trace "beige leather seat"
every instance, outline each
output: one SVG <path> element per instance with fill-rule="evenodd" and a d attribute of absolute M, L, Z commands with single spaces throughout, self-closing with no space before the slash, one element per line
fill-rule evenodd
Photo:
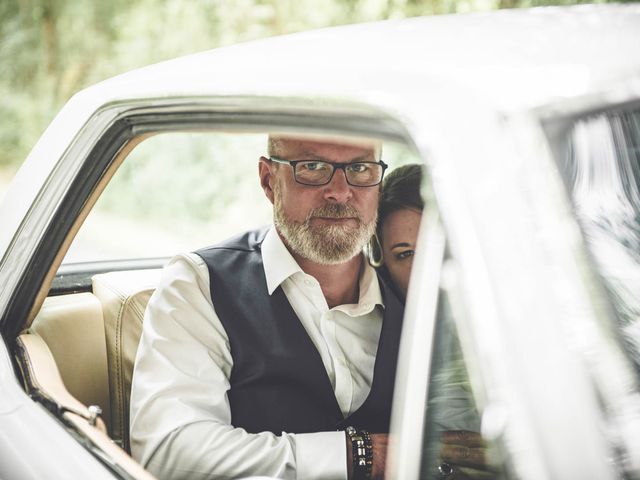
<path fill-rule="evenodd" d="M 97 405 L 102 409 L 102 417 L 109 431 L 111 431 L 111 417 L 106 342 L 101 302 L 92 293 L 80 293 L 47 298 L 27 333 L 35 335 L 47 345 L 60 373 L 62 381 L 70 394 L 86 406 Z"/>
<path fill-rule="evenodd" d="M 145 308 L 159 280 L 161 269 L 114 272 L 95 275 L 93 279 L 93 293 L 101 305 L 104 318 L 104 328 L 106 336 L 106 351 L 108 370 L 111 412 L 111 437 L 127 451 L 130 451 L 129 440 L 129 398 L 133 368 L 142 326 Z"/>

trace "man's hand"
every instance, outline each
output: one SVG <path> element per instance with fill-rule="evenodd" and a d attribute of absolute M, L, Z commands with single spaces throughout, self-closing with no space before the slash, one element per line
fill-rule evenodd
<path fill-rule="evenodd" d="M 446 431 L 441 434 L 441 447 L 440 454 L 442 461 L 452 468 L 452 472 L 447 476 L 446 472 L 441 472 L 442 477 L 451 480 L 481 480 L 494 478 L 494 474 L 490 469 L 486 454 L 486 443 L 479 433 L 468 431 L 458 430 L 460 431 Z"/>
<path fill-rule="evenodd" d="M 386 459 L 388 444 L 388 434 L 370 434 L 373 453 L 373 461 L 371 478 L 375 480 L 383 479 L 384 477 L 386 466 Z M 353 459 L 351 442 L 348 436 L 346 436 L 347 460 L 348 479 L 353 479 Z"/>

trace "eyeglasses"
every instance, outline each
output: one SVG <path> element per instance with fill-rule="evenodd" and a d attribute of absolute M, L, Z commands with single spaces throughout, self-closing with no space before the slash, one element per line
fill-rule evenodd
<path fill-rule="evenodd" d="M 383 161 L 373 162 L 333 163 L 317 160 L 286 160 L 275 157 L 269 157 L 269 160 L 278 163 L 292 165 L 295 182 L 305 185 L 314 186 L 320 186 L 328 184 L 332 179 L 336 169 L 340 169 L 344 172 L 346 180 L 349 185 L 360 187 L 370 187 L 380 184 L 387 166 Z"/>

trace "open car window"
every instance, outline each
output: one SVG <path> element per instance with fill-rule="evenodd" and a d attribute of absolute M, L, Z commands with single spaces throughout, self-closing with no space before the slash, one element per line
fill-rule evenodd
<path fill-rule="evenodd" d="M 258 159 L 267 153 L 267 134 L 250 133 L 196 132 L 174 132 L 154 135 L 140 143 L 127 157 L 108 184 L 80 229 L 63 261 L 63 265 L 91 262 L 131 259 L 168 258 L 178 253 L 191 251 L 218 242 L 235 234 L 270 223 L 272 218 L 271 207 L 260 186 L 258 176 Z M 389 171 L 402 164 L 420 161 L 408 146 L 388 141 L 383 148 L 383 159 L 389 166 Z"/>
<path fill-rule="evenodd" d="M 268 133 L 233 133 L 202 129 L 197 132 L 180 131 L 146 136 L 123 158 L 116 157 L 103 179 L 110 177 L 103 190 L 101 185 L 95 189 L 99 195 L 74 238 L 47 298 L 31 324 L 26 344 L 36 336 L 44 338 L 42 348 L 48 348 L 72 397 L 78 398 L 83 405 L 100 407 L 106 433 L 111 441 L 130 453 L 128 436 L 129 392 L 144 312 L 148 301 L 158 283 L 159 269 L 172 255 L 196 250 L 272 222 L 272 207 L 261 188 L 258 173 L 258 159 L 268 153 Z M 422 163 L 419 155 L 407 144 L 384 140 L 381 157 L 391 171 L 405 163 Z M 75 272 L 83 274 L 81 282 L 74 280 L 69 288 L 56 282 Z M 77 327 L 83 331 L 83 341 L 77 345 L 71 341 L 69 332 Z M 87 388 L 83 378 L 88 368 L 94 369 L 93 388 Z"/>
<path fill-rule="evenodd" d="M 234 233 L 265 224 L 270 220 L 270 209 L 259 186 L 257 171 L 257 159 L 264 153 L 267 140 L 263 134 L 192 133 L 179 132 L 154 135 L 140 143 L 128 156 L 112 178 L 84 223 L 65 258 L 64 263 L 71 263 L 161 257 L 169 257 L 179 252 L 189 251 L 221 240 Z"/>

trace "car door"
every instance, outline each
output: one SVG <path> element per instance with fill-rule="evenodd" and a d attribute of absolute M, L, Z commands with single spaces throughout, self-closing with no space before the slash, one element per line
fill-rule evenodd
<path fill-rule="evenodd" d="M 442 420 L 462 401 L 461 412 L 473 415 L 486 442 L 486 454 L 497 478 L 637 478 L 640 466 L 640 404 L 638 395 L 637 334 L 640 264 L 638 260 L 639 205 L 638 104 L 633 93 L 623 102 L 607 105 L 609 94 L 506 116 L 492 125 L 489 116 L 481 133 L 483 141 L 474 142 L 474 131 L 455 132 L 471 136 L 471 142 L 429 159 L 433 184 L 424 186 L 430 208 L 425 210 L 407 305 L 394 413 L 395 432 L 398 436 L 391 471 L 394 478 L 441 478 L 442 474 L 443 431 Z M 463 456 L 473 453 L 464 442 L 458 442 Z M 466 395 L 451 396 L 451 389 L 461 387 Z"/>

